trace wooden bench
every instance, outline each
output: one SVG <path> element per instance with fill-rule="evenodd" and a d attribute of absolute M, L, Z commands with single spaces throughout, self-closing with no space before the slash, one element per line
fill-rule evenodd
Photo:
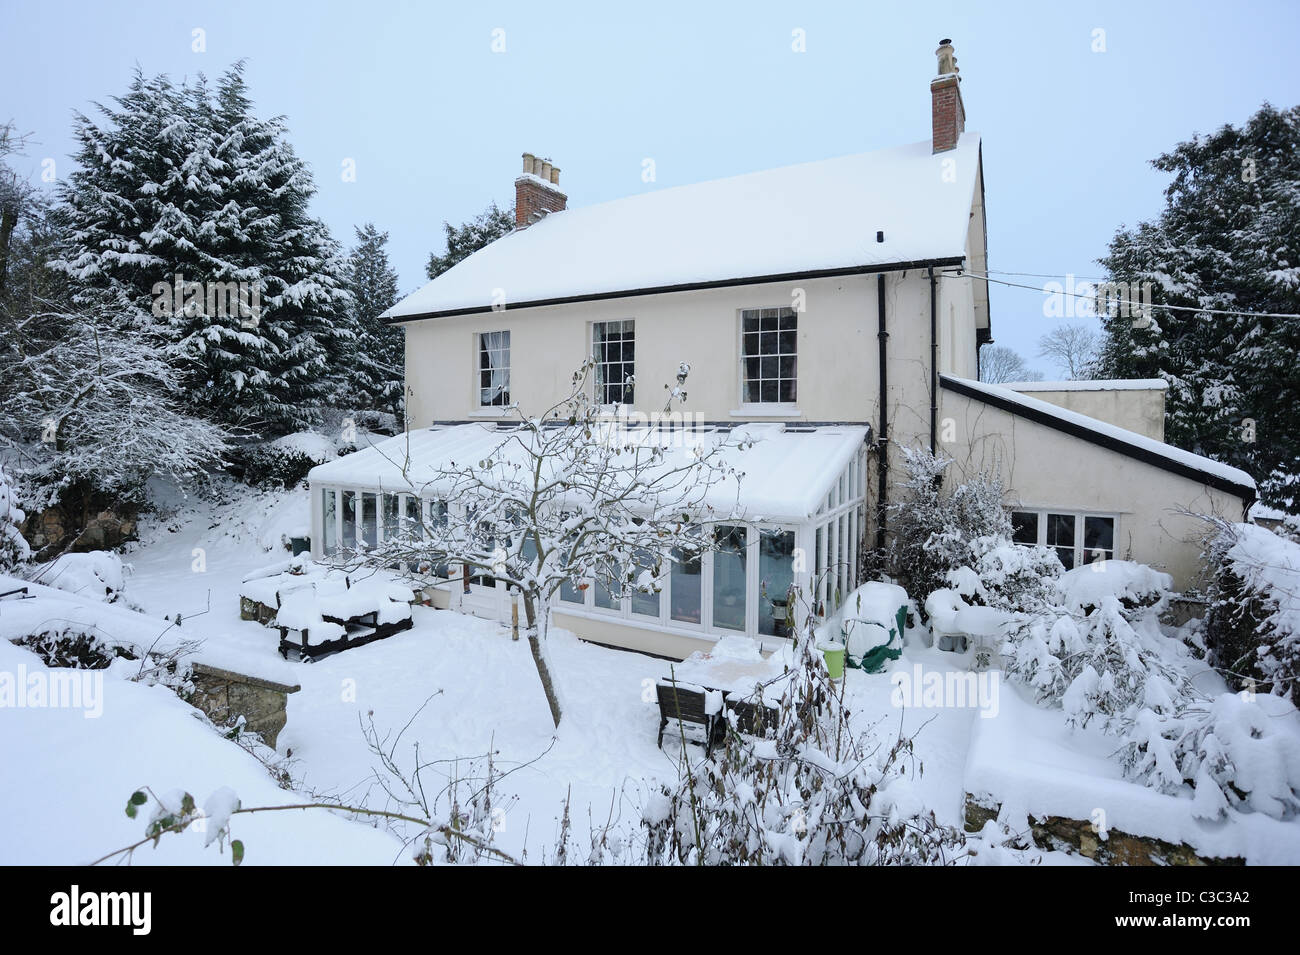
<path fill-rule="evenodd" d="M 737 732 L 765 739 L 768 729 L 776 730 L 779 720 L 779 709 L 775 706 L 757 703 L 750 699 L 738 697 L 728 697 L 725 705 L 727 710 L 734 713 Z"/>
<path fill-rule="evenodd" d="M 656 688 L 661 717 L 657 743 L 661 749 L 664 732 L 671 722 L 685 739 L 684 731 L 688 725 L 701 728 L 706 754 L 711 754 L 712 746 L 721 739 L 725 727 L 721 705 L 714 713 L 709 713 L 708 696 L 712 691 L 700 686 L 664 678 L 657 681 Z"/>

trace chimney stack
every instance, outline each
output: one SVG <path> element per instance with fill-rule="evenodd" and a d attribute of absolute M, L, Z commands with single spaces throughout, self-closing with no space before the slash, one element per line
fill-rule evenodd
<path fill-rule="evenodd" d="M 932 108 L 932 153 L 938 153 L 954 149 L 965 126 L 965 114 L 960 89 L 960 76 L 951 39 L 942 39 L 936 53 L 938 64 L 938 74 L 931 80 Z"/>
<path fill-rule="evenodd" d="M 552 164 L 549 159 L 541 159 L 530 153 L 524 153 L 521 175 L 515 180 L 516 194 L 516 230 L 522 230 L 548 214 L 566 209 L 567 197 L 559 188 L 560 169 Z"/>

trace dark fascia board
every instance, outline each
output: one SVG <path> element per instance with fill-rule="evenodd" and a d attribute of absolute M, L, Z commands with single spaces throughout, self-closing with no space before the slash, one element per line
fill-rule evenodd
<path fill-rule="evenodd" d="M 857 266 L 841 268 L 753 276 L 560 297 L 508 304 L 498 310 L 490 306 L 477 306 L 386 318 L 383 323 L 390 325 L 440 318 L 559 305 L 644 296 L 658 294 L 845 276 L 912 270 L 933 267 L 963 266 L 965 260 L 963 256 Z"/>
<path fill-rule="evenodd" d="M 1210 473 L 1142 447 L 1133 445 L 1106 433 L 1098 432 L 1072 421 L 1062 419 L 1050 413 L 1023 405 L 1013 400 L 990 394 L 946 375 L 940 375 L 941 387 L 1082 440 L 1177 475 L 1237 496 L 1249 507 L 1256 497 L 1256 490 L 1216 474 Z"/>

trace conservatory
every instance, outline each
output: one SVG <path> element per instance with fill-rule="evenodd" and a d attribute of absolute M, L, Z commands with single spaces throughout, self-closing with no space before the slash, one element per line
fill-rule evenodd
<path fill-rule="evenodd" d="M 771 649 L 787 638 L 787 595 L 793 582 L 829 613 L 858 582 L 859 543 L 864 533 L 867 442 L 870 430 L 864 426 L 794 427 L 768 423 L 742 426 L 748 448 L 727 448 L 727 462 L 744 474 L 710 488 L 707 501 L 724 519 L 713 518 L 705 530 L 712 544 L 697 553 L 676 552 L 653 592 L 621 594 L 600 580 L 566 582 L 552 600 L 552 622 L 589 641 L 681 658 L 728 634 L 745 634 Z M 457 463 L 490 459 L 509 433 L 488 423 L 432 428 L 399 436 L 314 468 L 308 476 L 312 505 L 312 554 L 317 560 L 373 547 L 398 535 L 417 535 L 426 523 L 457 519 L 463 505 L 437 498 L 438 472 Z M 512 597 L 504 583 L 487 576 L 466 576 L 459 567 L 443 565 L 425 580 L 434 605 L 510 622 Z"/>

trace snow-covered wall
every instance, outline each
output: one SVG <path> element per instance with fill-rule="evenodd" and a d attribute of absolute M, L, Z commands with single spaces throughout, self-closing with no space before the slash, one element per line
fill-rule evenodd
<path fill-rule="evenodd" d="M 1235 522 L 1243 519 L 1242 497 L 1087 441 L 965 395 L 945 389 L 941 391 L 941 419 L 951 422 L 954 441 L 941 444 L 941 450 L 954 460 L 947 479 L 956 482 L 985 470 L 1001 475 L 1011 501 L 1027 508 L 1116 515 L 1115 557 L 1142 562 L 1172 575 L 1177 588 L 1184 589 L 1196 583 L 1206 524 L 1183 510 L 1201 514 L 1214 514 Z M 1109 427 L 1098 421 L 1099 431 Z"/>
<path fill-rule="evenodd" d="M 1160 441 L 1164 441 L 1164 428 L 1166 384 L 1162 381 L 1148 381 L 1134 382 L 1118 381 L 1114 382 L 1031 382 L 1008 384 L 1010 389 Z"/>

